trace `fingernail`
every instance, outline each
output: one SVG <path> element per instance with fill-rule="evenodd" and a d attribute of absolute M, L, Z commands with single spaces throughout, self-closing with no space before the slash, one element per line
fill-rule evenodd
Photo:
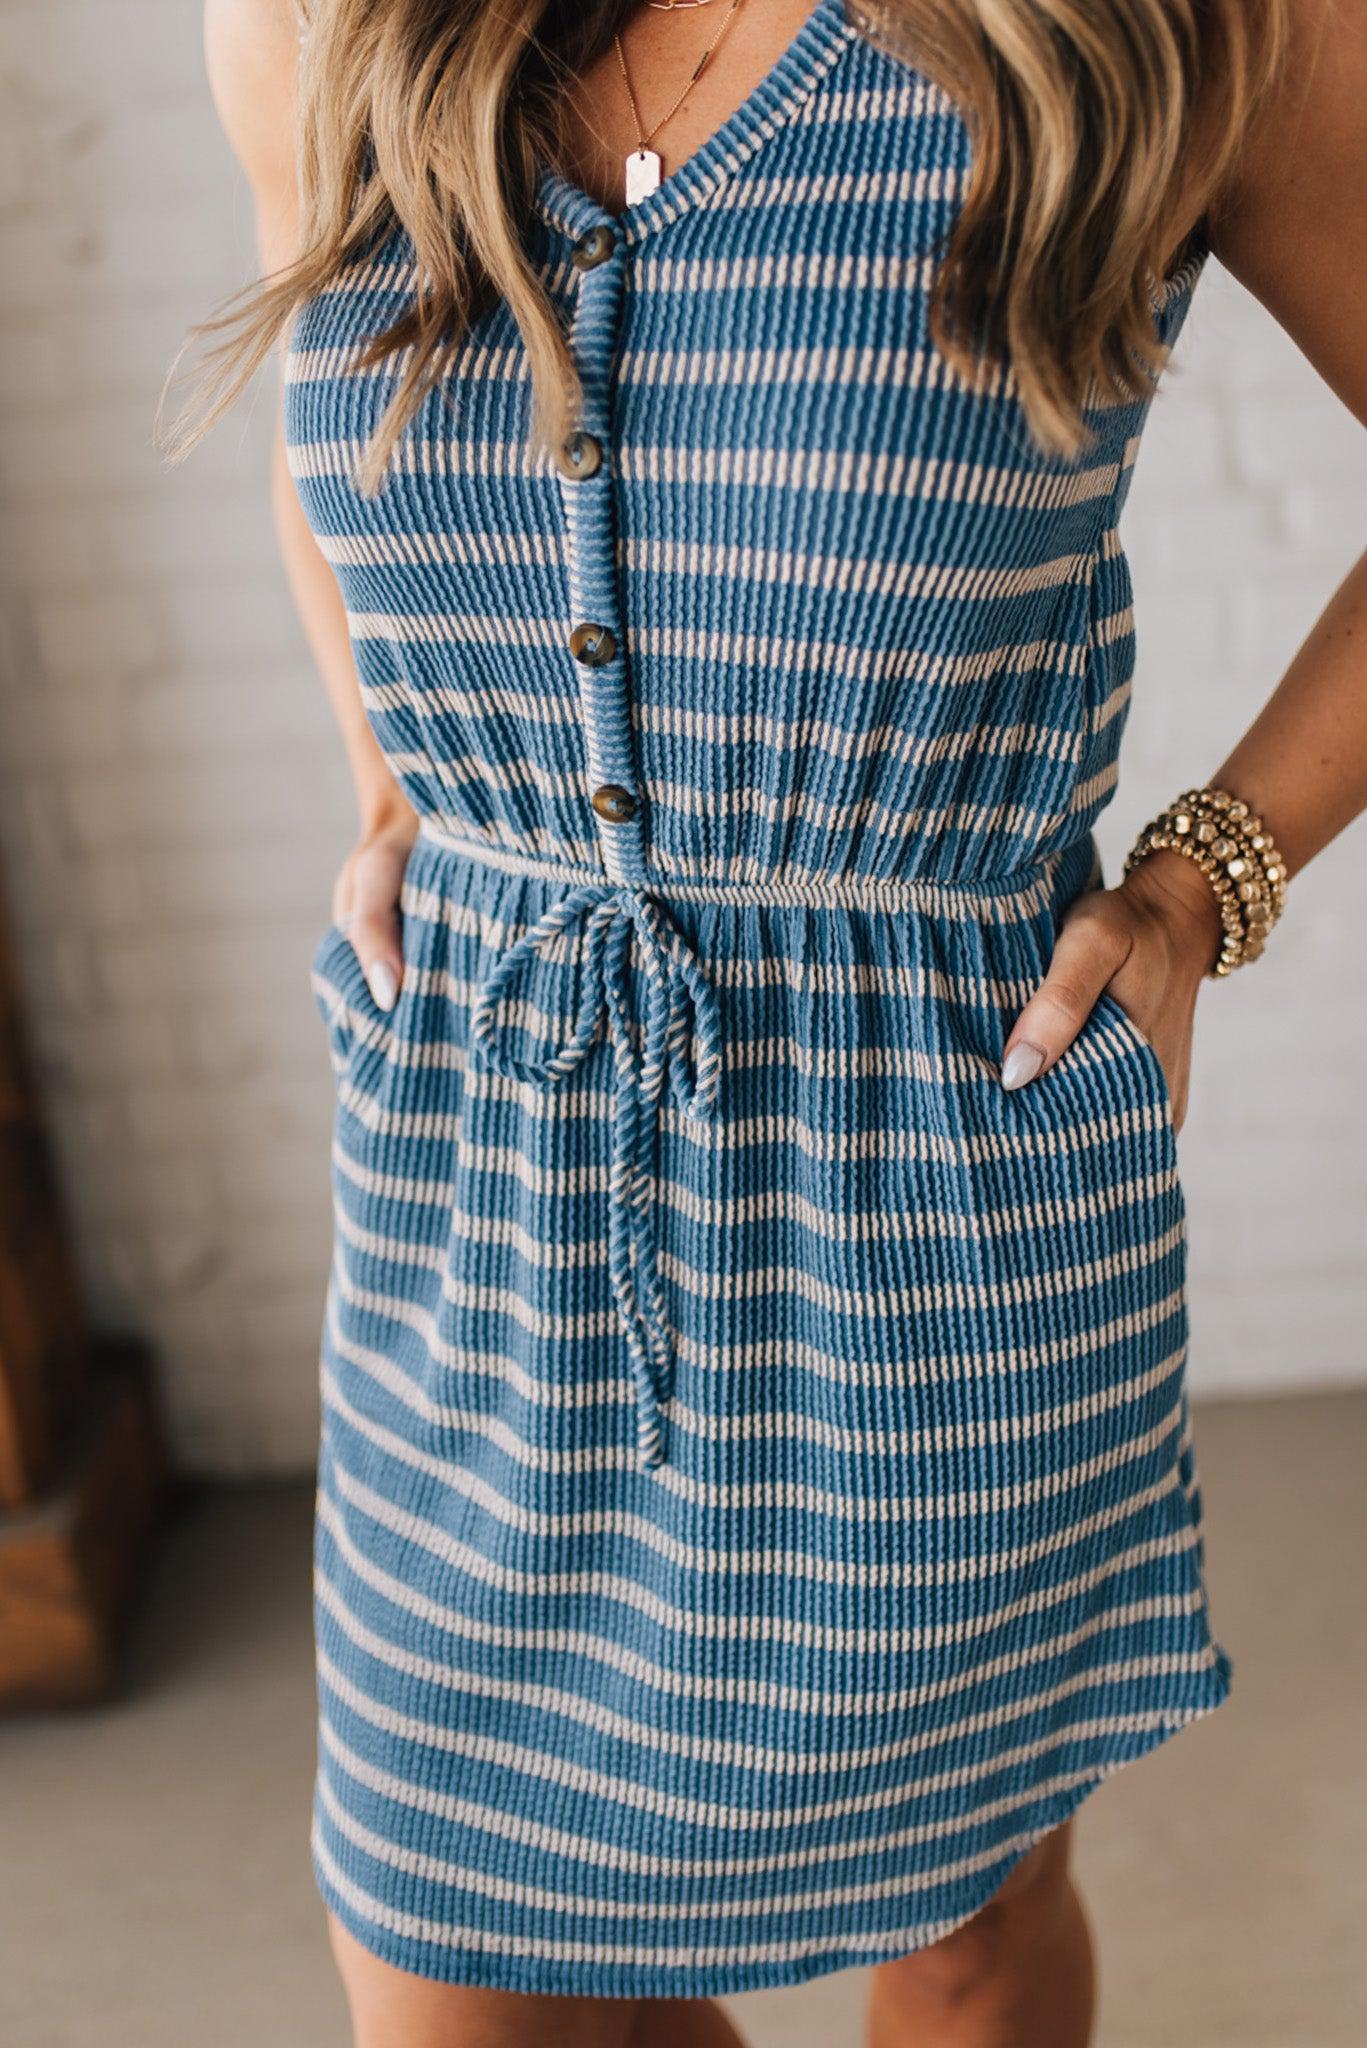
<path fill-rule="evenodd" d="M 374 963 L 368 971 L 367 980 L 372 998 L 378 1008 L 386 1012 L 394 1007 L 398 991 L 398 981 L 394 970 L 388 961 L 381 960 Z"/>
<path fill-rule="evenodd" d="M 1007 1090 L 1015 1089 L 1034 1079 L 1043 1067 L 1046 1055 L 1041 1048 L 1027 1041 L 1020 1041 L 1012 1047 L 1007 1054 L 1002 1067 L 1001 1078 L 1003 1088 Z"/>

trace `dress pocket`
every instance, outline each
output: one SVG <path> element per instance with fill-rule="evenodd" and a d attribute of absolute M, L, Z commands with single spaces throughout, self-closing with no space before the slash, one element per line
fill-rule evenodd
<path fill-rule="evenodd" d="M 1148 1037 L 1109 990 L 1103 989 L 1096 1000 L 1095 1011 L 1126 1040 L 1140 1066 L 1148 1077 L 1152 1103 L 1159 1116 L 1167 1138 L 1175 1142 L 1176 1131 L 1171 1091 L 1163 1064 Z"/>
<path fill-rule="evenodd" d="M 386 1029 L 386 1020 L 376 1006 L 357 955 L 344 929 L 334 921 L 329 922 L 314 949 L 310 965 L 310 980 L 318 1010 L 326 1028 L 334 1066 L 340 1074 L 349 1066 L 357 1042 L 374 1042 Z"/>

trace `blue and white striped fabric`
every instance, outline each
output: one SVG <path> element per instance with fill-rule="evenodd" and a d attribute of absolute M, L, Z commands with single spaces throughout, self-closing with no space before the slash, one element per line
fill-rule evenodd
<path fill-rule="evenodd" d="M 506 308 L 483 317 L 370 502 L 349 478 L 391 384 L 352 359 L 413 290 L 400 238 L 306 308 L 293 337 L 286 420 L 297 487 L 347 599 L 367 714 L 424 824 L 403 891 L 405 975 L 395 1011 L 377 1011 L 343 932 L 328 930 L 313 966 L 336 1065 L 335 1252 L 323 1351 L 316 1588 L 321 1723 L 314 1854 L 323 1897 L 366 1947 L 413 1973 L 504 1988 L 609 1995 L 689 1995 L 792 1981 L 924 1946 L 980 1907 L 1024 1849 L 1111 1771 L 1223 1699 L 1229 1665 L 1209 1632 L 1185 1387 L 1184 1212 L 1163 1070 L 1109 996 L 1047 1078 L 1008 1096 L 997 1078 L 1004 1033 L 1045 966 L 1062 908 L 1097 876 L 1092 823 L 1112 793 L 1133 658 L 1130 584 L 1116 531 L 1145 407 L 1098 408 L 1096 445 L 1071 464 L 1035 450 L 1008 377 L 972 395 L 927 338 L 927 288 L 969 161 L 965 129 L 944 96 L 821 1 L 773 72 L 688 165 L 622 218 L 547 173 L 528 246 L 569 329 L 587 395 L 577 464 L 528 455 L 528 365 Z M 1154 297 L 1173 337 L 1200 269 L 1200 253 Z"/>

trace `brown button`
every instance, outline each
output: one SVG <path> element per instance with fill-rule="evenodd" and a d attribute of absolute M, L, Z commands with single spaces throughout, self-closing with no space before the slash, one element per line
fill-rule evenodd
<path fill-rule="evenodd" d="M 597 225 L 575 243 L 572 253 L 572 261 L 577 269 L 584 271 L 597 267 L 612 255 L 615 245 L 615 239 L 611 229 L 605 225 Z"/>
<path fill-rule="evenodd" d="M 594 623 L 583 623 L 575 627 L 570 637 L 570 649 L 575 659 L 584 665 L 595 668 L 604 666 L 612 661 L 616 653 L 616 638 L 607 627 Z"/>
<path fill-rule="evenodd" d="M 626 789 L 616 784 L 604 784 L 592 793 L 591 803 L 598 815 L 610 823 L 619 824 L 628 822 L 635 816 L 638 809 L 638 800 Z"/>
<path fill-rule="evenodd" d="M 584 432 L 575 432 L 569 436 L 557 451 L 557 464 L 565 475 L 580 480 L 593 476 L 601 467 L 603 459 L 603 448 L 596 438 Z"/>

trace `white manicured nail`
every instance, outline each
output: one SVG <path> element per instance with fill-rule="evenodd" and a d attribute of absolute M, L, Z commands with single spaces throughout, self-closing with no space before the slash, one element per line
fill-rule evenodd
<path fill-rule="evenodd" d="M 387 961 L 381 960 L 374 963 L 368 971 L 367 980 L 372 998 L 378 1008 L 384 1011 L 392 1009 L 397 998 L 398 982 L 393 968 Z"/>
<path fill-rule="evenodd" d="M 1021 1041 L 1014 1045 L 1007 1054 L 1002 1069 L 1001 1078 L 1004 1089 L 1013 1090 L 1032 1080 L 1040 1073 L 1045 1061 L 1045 1053 L 1041 1048 L 1027 1041 Z"/>

